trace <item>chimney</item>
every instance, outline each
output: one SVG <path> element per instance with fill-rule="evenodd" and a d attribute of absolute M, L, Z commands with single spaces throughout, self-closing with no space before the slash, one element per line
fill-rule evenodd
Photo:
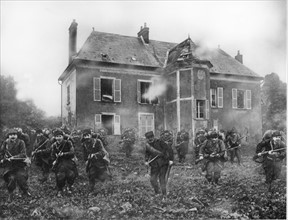
<path fill-rule="evenodd" d="M 77 41 L 77 28 L 78 24 L 76 22 L 74 18 L 73 21 L 70 26 L 69 29 L 69 65 L 72 60 L 74 55 L 75 56 L 77 53 L 76 49 Z"/>
<path fill-rule="evenodd" d="M 235 57 L 236 60 L 242 64 L 243 64 L 243 55 L 241 55 L 239 49 L 238 52 L 236 56 Z"/>
<path fill-rule="evenodd" d="M 146 27 L 146 23 L 144 23 L 144 29 L 141 25 L 140 31 L 138 33 L 138 37 L 141 37 L 142 36 L 145 43 L 148 44 L 149 42 L 149 29 L 150 28 Z"/>

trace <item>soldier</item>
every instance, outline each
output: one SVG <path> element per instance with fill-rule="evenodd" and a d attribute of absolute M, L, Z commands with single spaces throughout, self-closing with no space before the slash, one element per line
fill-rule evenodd
<path fill-rule="evenodd" d="M 182 130 L 178 132 L 177 131 L 176 145 L 176 147 L 175 145 L 177 151 L 179 162 L 182 163 L 185 161 L 186 155 L 188 153 L 189 137 L 189 133 L 187 131 L 183 130 Z"/>
<path fill-rule="evenodd" d="M 92 133 L 92 138 L 97 138 L 101 140 L 104 147 L 105 148 L 107 148 L 108 144 L 107 138 L 107 134 L 108 132 L 106 128 L 100 128 L 96 133 Z"/>
<path fill-rule="evenodd" d="M 85 161 L 86 167 L 86 171 L 88 176 L 89 182 L 89 189 L 90 193 L 92 193 L 94 189 L 95 183 L 100 181 L 103 182 L 106 180 L 111 179 L 111 174 L 110 176 L 109 171 L 108 164 L 110 163 L 109 156 L 108 152 L 105 149 L 103 145 L 101 140 L 98 138 L 94 139 L 91 135 L 91 130 L 86 128 L 83 132 L 83 142 L 82 140 L 83 156 Z"/>
<path fill-rule="evenodd" d="M 161 140 L 155 138 L 154 135 L 153 131 L 150 131 L 145 134 L 146 139 L 147 139 L 145 155 L 145 165 L 151 167 L 150 174 L 150 180 L 151 184 L 154 189 L 156 195 L 160 193 L 159 189 L 158 180 L 159 179 L 161 191 L 163 196 L 167 196 L 167 182 L 169 175 L 170 169 L 173 163 L 174 156 L 173 152 L 172 147 L 168 145 L 164 142 Z"/>
<path fill-rule="evenodd" d="M 51 167 L 52 162 L 51 159 L 51 143 L 49 139 L 45 136 L 44 135 L 42 130 L 40 129 L 36 129 L 36 132 L 37 136 L 34 145 L 32 154 L 32 158 L 35 162 L 36 166 L 39 166 L 41 169 L 42 173 L 42 177 L 38 178 L 39 182 L 46 182 L 49 176 L 49 170 Z"/>
<path fill-rule="evenodd" d="M 232 131 L 227 132 L 226 138 L 226 142 L 228 153 L 230 157 L 230 161 L 233 165 L 234 159 L 236 156 L 237 160 L 239 166 L 241 163 L 240 146 L 241 148 L 241 139 L 239 134 L 234 127 L 230 130 Z"/>
<path fill-rule="evenodd" d="M 28 173 L 26 168 L 27 166 L 27 160 L 26 149 L 24 141 L 20 140 L 17 135 L 17 131 L 14 129 L 8 130 L 7 139 L 3 143 L 0 150 L 1 166 L 5 167 L 4 168 L 3 177 L 7 187 L 9 195 L 8 198 L 8 202 L 11 202 L 13 198 L 13 192 L 16 188 L 17 184 L 22 192 L 23 196 L 30 196 L 30 193 L 28 191 L 28 186 L 27 182 L 28 178 Z"/>
<path fill-rule="evenodd" d="M 207 140 L 201 145 L 199 153 L 199 160 L 204 160 L 205 167 L 204 171 L 206 171 L 206 178 L 210 184 L 219 184 L 219 180 L 221 176 L 221 171 L 223 167 L 224 158 L 227 157 L 225 149 L 225 145 L 223 141 L 219 139 L 218 140 L 218 135 L 216 131 L 212 131 L 208 132 Z"/>
<path fill-rule="evenodd" d="M 265 183 L 271 184 L 273 180 L 275 180 L 279 178 L 281 172 L 282 164 L 283 159 L 286 157 L 286 144 L 282 141 L 281 140 L 281 135 L 280 131 L 276 130 L 275 132 L 274 130 L 271 138 L 270 141 L 267 141 L 267 138 L 263 140 L 257 145 L 256 149 L 256 153 L 257 157 L 259 157 L 263 156 L 263 166 L 265 173 L 266 179 Z"/>
<path fill-rule="evenodd" d="M 197 133 L 196 131 L 196 136 L 194 140 L 194 147 L 195 161 L 199 159 L 199 151 L 201 146 L 207 138 L 206 137 L 206 133 L 204 129 L 200 129 Z"/>
<path fill-rule="evenodd" d="M 135 144 L 136 138 L 136 133 L 134 129 L 132 128 L 126 128 L 123 132 L 121 136 L 121 140 L 122 146 L 125 151 L 126 155 L 126 157 L 130 157 L 133 149 L 133 145 Z"/>
<path fill-rule="evenodd" d="M 31 142 L 30 143 L 30 138 L 28 134 L 23 132 L 22 128 L 15 128 L 15 129 L 17 132 L 18 139 L 23 140 L 25 144 L 26 150 L 27 157 L 28 155 L 30 158 L 32 151 L 32 146 L 30 146 Z"/>
<path fill-rule="evenodd" d="M 77 168 L 75 162 L 73 161 L 74 155 L 74 148 L 72 143 L 68 140 L 64 140 L 64 136 L 63 131 L 59 130 L 61 129 L 57 129 L 54 131 L 54 135 L 56 140 L 57 141 L 52 144 L 52 152 L 51 156 L 53 161 L 52 171 L 55 172 L 57 189 L 57 195 L 58 197 L 62 196 L 63 189 L 65 186 L 67 181 L 67 191 L 70 195 L 72 192 L 72 186 L 74 183 L 75 179 L 77 175 Z"/>

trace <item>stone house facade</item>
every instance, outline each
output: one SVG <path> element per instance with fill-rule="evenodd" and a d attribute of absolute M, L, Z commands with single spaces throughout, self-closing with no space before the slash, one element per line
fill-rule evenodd
<path fill-rule="evenodd" d="M 80 50 L 76 52 L 77 30 L 77 24 L 74 20 L 69 29 L 69 63 L 67 67 L 58 79 L 61 83 L 61 108 L 62 122 L 71 128 L 90 127 L 95 130 L 101 127 L 105 127 L 110 135 L 120 135 L 123 128 L 132 127 L 138 129 L 140 138 L 148 131 L 152 130 L 157 134 L 159 130 L 166 129 L 177 131 L 184 129 L 189 130 L 192 137 L 200 127 L 214 128 L 227 130 L 235 127 L 242 133 L 248 133 L 253 137 L 262 134 L 261 106 L 260 97 L 260 83 L 263 78 L 242 64 L 244 59 L 240 53 L 234 58 L 219 48 L 212 50 L 204 49 L 197 45 L 189 38 L 179 44 L 159 41 L 149 39 L 149 28 L 145 25 L 141 28 L 136 37 L 93 31 Z"/>

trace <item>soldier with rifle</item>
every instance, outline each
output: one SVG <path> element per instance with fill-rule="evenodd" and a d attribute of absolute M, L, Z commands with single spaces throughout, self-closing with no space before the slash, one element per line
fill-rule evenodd
<path fill-rule="evenodd" d="M 172 166 L 174 158 L 174 154 L 171 145 L 166 144 L 164 141 L 155 138 L 154 135 L 153 131 L 148 131 L 150 132 L 145 133 L 145 135 L 147 142 L 145 146 L 145 165 L 151 167 L 150 172 L 150 180 L 151 184 L 154 189 L 156 195 L 160 194 L 159 185 L 160 182 L 160 186 L 161 190 L 163 196 L 166 197 L 167 193 L 167 182 L 169 177 L 170 167 Z M 158 182 L 159 179 L 159 183 Z"/>
<path fill-rule="evenodd" d="M 63 189 L 67 182 L 67 191 L 70 195 L 72 192 L 72 185 L 73 185 L 78 172 L 77 173 L 77 168 L 75 162 L 73 161 L 74 155 L 74 149 L 73 145 L 70 140 L 64 140 L 64 135 L 62 130 L 58 129 L 54 130 L 54 134 L 56 141 L 51 145 L 52 151 L 51 156 L 53 161 L 52 166 L 52 171 L 55 172 L 57 189 L 57 196 L 61 198 L 63 191 Z"/>
<path fill-rule="evenodd" d="M 189 137 L 189 133 L 187 131 L 183 130 L 182 130 L 178 132 L 177 133 L 176 141 L 176 145 L 175 147 L 177 151 L 179 162 L 182 163 L 185 161 L 187 153 L 188 153 Z"/>
<path fill-rule="evenodd" d="M 26 153 L 26 149 L 25 144 L 23 140 L 18 139 L 17 135 L 17 131 L 14 129 L 10 129 L 7 135 L 7 139 L 3 143 L 0 150 L 0 165 L 4 168 L 3 177 L 7 187 L 9 195 L 8 196 L 8 202 L 11 202 L 13 199 L 13 193 L 17 185 L 20 189 L 22 191 L 22 195 L 26 197 L 31 195 L 28 191 L 28 186 L 27 182 L 28 178 L 27 166 L 29 163 Z"/>
<path fill-rule="evenodd" d="M 49 176 L 49 171 L 51 167 L 52 163 L 51 158 L 51 144 L 50 139 L 49 139 L 45 136 L 44 135 L 42 130 L 38 128 L 37 130 L 36 128 L 36 134 L 37 136 L 34 145 L 32 155 L 32 160 L 34 160 L 36 165 L 37 166 L 41 168 L 42 173 L 42 177 L 39 177 L 38 181 L 42 183 L 46 181 L 48 181 L 47 180 Z"/>
<path fill-rule="evenodd" d="M 240 137 L 240 136 L 235 127 L 234 127 L 230 130 L 232 131 L 228 131 L 225 139 L 227 149 L 231 149 L 231 150 L 227 151 L 229 152 L 228 156 L 229 154 L 231 164 L 235 163 L 234 162 L 234 158 L 236 157 L 237 159 L 238 165 L 241 165 L 241 158 L 240 151 L 241 143 L 241 139 L 245 137 Z M 233 148 L 233 151 L 232 149 Z"/>
<path fill-rule="evenodd" d="M 207 138 L 206 137 L 206 133 L 204 129 L 200 129 L 200 130 L 196 132 L 196 136 L 194 140 L 194 149 L 195 161 L 199 159 L 199 151 L 201 146 Z"/>
<path fill-rule="evenodd" d="M 225 159 L 227 156 L 224 143 L 222 140 L 218 139 L 218 135 L 216 131 L 210 131 L 207 136 L 207 140 L 201 145 L 199 153 L 199 161 L 204 161 L 204 169 L 202 170 L 206 171 L 206 178 L 210 184 L 214 184 L 218 185 L 219 184 L 219 180 L 221 176 L 221 171 L 222 171 Z"/>
<path fill-rule="evenodd" d="M 15 128 L 16 132 L 17 130 L 17 135 L 18 139 L 23 140 L 25 144 L 26 150 L 27 157 L 28 155 L 30 158 L 32 150 L 31 148 L 33 147 L 29 145 L 31 145 L 31 143 L 30 138 L 28 134 L 23 132 L 22 128 Z"/>
<path fill-rule="evenodd" d="M 82 142 L 83 156 L 85 161 L 86 168 L 86 172 L 88 176 L 89 182 L 89 189 L 90 193 L 92 193 L 94 189 L 96 182 L 103 182 L 106 180 L 111 179 L 111 176 L 108 165 L 110 163 L 109 156 L 108 152 L 105 149 L 100 139 L 96 137 L 97 138 L 92 138 L 90 129 L 85 129 L 83 132 L 83 138 Z"/>
<path fill-rule="evenodd" d="M 280 131 L 276 130 L 274 131 L 273 131 L 271 139 L 268 142 L 267 138 L 264 139 L 257 145 L 256 150 L 256 154 L 253 158 L 255 161 L 260 158 L 262 157 L 262 165 L 264 169 L 265 173 L 266 179 L 265 183 L 270 184 L 270 187 L 272 182 L 272 181 L 278 179 L 280 175 L 282 167 L 282 162 L 283 160 L 286 156 L 286 145 L 281 139 L 281 135 Z"/>
<path fill-rule="evenodd" d="M 132 128 L 126 128 L 123 132 L 121 136 L 121 139 L 120 144 L 122 144 L 122 148 L 123 148 L 126 154 L 126 157 L 130 157 L 133 150 L 133 145 L 135 144 L 136 138 L 136 131 Z"/>

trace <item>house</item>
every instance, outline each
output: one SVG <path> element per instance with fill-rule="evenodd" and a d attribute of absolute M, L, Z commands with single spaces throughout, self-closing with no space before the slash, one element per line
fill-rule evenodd
<path fill-rule="evenodd" d="M 201 127 L 213 128 L 226 130 L 235 127 L 243 134 L 249 133 L 251 137 L 262 136 L 262 127 L 260 93 L 260 83 L 263 78 L 243 65 L 243 57 L 240 53 L 234 58 L 219 48 L 212 50 L 205 49 L 196 44 L 189 38 L 178 44 L 153 40 L 149 39 L 149 28 L 145 25 L 141 28 L 136 37 L 100 32 L 93 30 L 79 52 L 76 51 L 77 31 L 77 24 L 74 19 L 69 29 L 69 63 L 67 67 L 58 79 L 61 84 L 61 112 L 63 124 L 73 127 L 91 127 L 96 130 L 101 127 L 107 128 L 110 135 L 120 135 L 123 128 L 131 127 L 137 128 L 141 137 L 149 130 L 157 132 L 162 129 L 178 130 L 187 129 L 192 136 Z"/>

